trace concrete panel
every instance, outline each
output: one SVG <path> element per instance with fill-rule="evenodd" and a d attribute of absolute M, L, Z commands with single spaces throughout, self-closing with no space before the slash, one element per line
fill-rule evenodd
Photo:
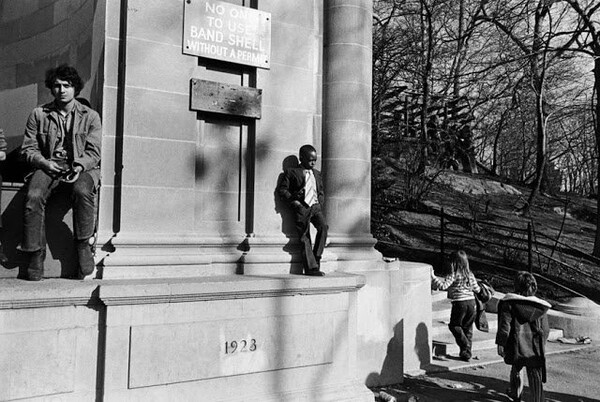
<path fill-rule="evenodd" d="M 150 0 L 130 0 L 128 3 L 128 36 L 139 39 L 178 46 L 181 52 L 181 40 L 183 21 L 183 3 L 178 1 Z"/>
<path fill-rule="evenodd" d="M 329 171 L 328 174 L 334 174 L 337 180 L 326 182 L 327 188 L 329 195 L 338 198 L 346 198 L 350 199 L 359 198 L 369 199 L 371 182 L 370 171 L 370 161 L 347 159 L 339 159 L 335 161 L 335 171 Z"/>
<path fill-rule="evenodd" d="M 274 23 L 272 28 L 273 32 L 272 51 L 271 64 L 281 64 L 302 69 L 312 69 L 318 57 L 319 50 L 317 47 L 318 43 L 317 32 L 309 28 L 305 28 L 292 25 L 287 25 L 279 23 Z"/>
<path fill-rule="evenodd" d="M 370 48 L 372 41 L 371 27 L 372 25 L 372 10 L 365 7 L 369 2 L 359 1 L 350 2 L 346 0 L 328 2 L 326 9 L 328 13 L 327 34 L 330 35 L 330 44 L 349 43 L 361 45 Z"/>
<path fill-rule="evenodd" d="M 118 79 L 118 71 L 119 49 L 119 45 L 120 43 L 118 39 L 107 37 L 105 41 L 105 46 L 104 50 L 105 52 L 104 75 L 104 87 L 117 87 Z"/>
<path fill-rule="evenodd" d="M 172 188 L 156 188 L 124 186 L 122 190 L 121 209 L 121 228 L 126 231 L 141 232 L 179 233 L 192 231 L 194 219 L 193 213 L 194 197 L 194 192 L 189 190 Z"/>
<path fill-rule="evenodd" d="M 153 139 L 127 136 L 124 140 L 123 173 L 123 181 L 124 185 L 156 187 L 181 188 L 193 188 L 195 176 L 195 144 L 191 142 Z"/>
<path fill-rule="evenodd" d="M 102 188 L 114 185 L 114 171 L 115 143 L 115 137 L 108 137 L 104 136 L 102 144 L 102 163 L 101 184 Z"/>
<path fill-rule="evenodd" d="M 113 233 L 113 225 L 114 197 L 114 188 L 112 185 L 103 183 L 100 192 L 100 202 L 98 220 L 98 233 Z M 104 253 L 100 250 L 96 250 L 99 255 Z M 98 244 L 100 248 L 103 244 Z M 100 241 L 105 241 L 104 239 L 100 239 Z M 103 181 L 105 180 L 103 177 Z"/>
<path fill-rule="evenodd" d="M 244 223 L 245 211 L 241 209 L 243 205 L 241 202 L 239 192 L 202 192 L 197 199 L 201 199 L 202 203 L 197 203 L 195 208 L 196 212 L 197 225 L 200 226 L 204 223 L 209 222 L 229 222 L 236 225 Z"/>
<path fill-rule="evenodd" d="M 102 110 L 103 112 L 102 117 L 102 126 L 103 140 L 113 140 L 117 134 L 117 92 L 116 87 L 105 87 L 103 89 Z"/>
<path fill-rule="evenodd" d="M 152 326 L 132 327 L 131 332 L 131 345 L 129 375 L 129 387 L 134 388 L 227 376 L 255 373 L 295 367 L 332 363 L 333 332 L 337 319 L 327 314 L 293 315 L 292 316 L 219 321 L 163 326 Z M 283 327 L 291 329 L 284 334 L 278 329 Z M 317 337 L 326 341 L 317 343 L 311 341 Z M 285 343 L 280 342 L 282 338 L 286 339 Z"/>
<path fill-rule="evenodd" d="M 76 330 L 59 330 L 52 331 L 29 331 L 21 333 L 5 334 L 0 335 L 0 385 L 0 400 L 7 400 L 37 397 L 70 392 L 74 391 Z M 15 345 L 19 345 L 18 349 Z"/>
<path fill-rule="evenodd" d="M 1 21 L 4 22 L 10 21 L 22 18 L 26 16 L 35 12 L 38 8 L 38 0 L 21 0 L 19 1 L 11 1 L 3 2 L 2 6 L 2 10 Z"/>
<path fill-rule="evenodd" d="M 366 198 L 353 198 L 355 199 L 326 197 L 326 215 L 330 226 L 335 222 L 335 231 L 330 230 L 330 234 L 338 233 L 361 234 L 363 229 L 370 227 L 370 199 Z"/>
<path fill-rule="evenodd" d="M 54 13 L 53 16 L 55 25 L 59 23 L 73 14 L 82 6 L 81 0 L 54 0 L 53 9 Z M 84 6 L 88 6 L 91 2 L 93 6 L 94 1 L 87 0 L 87 4 Z"/>
<path fill-rule="evenodd" d="M 372 73 L 372 53 L 370 48 L 343 43 L 342 44 L 330 45 L 327 50 L 330 60 L 325 78 L 329 84 L 337 80 L 342 81 L 351 80 L 351 77 L 359 77 L 364 84 L 364 77 L 370 77 Z M 350 64 L 348 60 L 354 61 Z"/>
<path fill-rule="evenodd" d="M 20 38 L 28 38 L 49 30 L 54 24 L 54 7 L 45 7 L 18 19 L 18 29 Z"/>
<path fill-rule="evenodd" d="M 126 93 L 127 135 L 151 138 L 170 139 L 195 143 L 198 129 L 198 122 L 195 112 L 189 110 L 189 95 L 148 90 L 136 88 L 127 88 Z"/>
<path fill-rule="evenodd" d="M 335 144 L 337 154 L 342 158 L 345 156 L 353 160 L 357 160 L 361 162 L 368 162 L 370 165 L 371 149 L 370 145 L 371 141 L 371 131 L 370 123 L 355 120 L 337 121 L 331 133 L 337 137 L 331 142 Z"/>
<path fill-rule="evenodd" d="M 197 58 L 183 55 L 180 48 L 176 46 L 144 41 L 128 37 L 127 42 L 127 85 L 181 94 L 189 94 L 189 78 L 196 76 Z"/>
<path fill-rule="evenodd" d="M 320 1 L 305 0 L 297 1 L 295 3 L 296 7 L 289 7 L 289 5 L 279 0 L 261 0 L 259 9 L 271 12 L 274 20 L 273 24 L 280 23 L 308 29 L 315 29 L 315 20 L 317 17 L 316 12 L 317 5 L 314 3 L 320 3 Z"/>
<path fill-rule="evenodd" d="M 26 122 L 30 113 L 37 103 L 37 84 L 0 92 L 0 121 L 2 121 L 2 127 L 9 143 L 17 144 L 21 144 Z M 18 139 L 13 142 L 10 139 L 18 136 Z M 13 150 L 9 147 L 9 152 Z"/>
<path fill-rule="evenodd" d="M 121 10 L 121 2 L 106 1 L 106 8 L 105 31 L 106 39 L 118 39 L 120 36 Z M 108 58 L 105 60 L 109 60 Z"/>
<path fill-rule="evenodd" d="M 266 142 L 265 153 L 269 150 L 285 148 L 293 150 L 297 154 L 299 147 L 307 143 L 312 143 L 314 131 L 313 132 L 314 113 L 289 109 L 284 109 L 273 105 L 263 106 L 264 118 L 257 122 L 257 128 L 260 133 L 260 136 L 257 141 L 259 147 Z"/>
<path fill-rule="evenodd" d="M 279 65 L 273 65 L 271 69 L 271 74 L 268 78 L 269 82 L 259 82 L 258 87 L 263 88 L 263 107 L 272 106 L 298 111 L 315 112 L 316 110 L 315 102 L 316 96 L 314 83 L 315 77 L 312 71 L 302 70 Z M 281 88 L 287 88 L 283 92 Z"/>
<path fill-rule="evenodd" d="M 331 130 L 328 124 L 329 121 L 354 120 L 369 122 L 371 118 L 370 114 L 365 114 L 365 111 L 370 111 L 372 99 L 371 87 L 364 83 L 359 83 L 350 79 L 346 81 L 337 80 L 336 82 L 324 83 L 324 90 L 333 94 L 329 96 L 328 113 L 324 113 L 323 117 L 324 129 Z M 349 98 L 353 99 L 353 102 L 348 102 Z M 335 137 L 335 133 L 331 133 L 330 136 Z"/>

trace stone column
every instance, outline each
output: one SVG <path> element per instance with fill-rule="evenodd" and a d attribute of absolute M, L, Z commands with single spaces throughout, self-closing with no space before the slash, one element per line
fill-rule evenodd
<path fill-rule="evenodd" d="M 328 251 L 335 255 L 335 259 L 347 262 L 338 265 L 337 269 L 354 270 L 352 262 L 360 262 L 360 270 L 366 269 L 364 260 L 380 259 L 373 247 L 375 241 L 370 232 L 371 152 L 372 47 L 372 0 L 336 0 L 325 2 L 324 21 L 323 136 L 323 168 L 325 176 L 326 212 L 330 230 Z"/>

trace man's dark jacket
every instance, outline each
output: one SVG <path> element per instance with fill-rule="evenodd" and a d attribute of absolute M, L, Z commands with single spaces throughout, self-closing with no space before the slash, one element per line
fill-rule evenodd
<path fill-rule="evenodd" d="M 285 169 L 285 170 L 277 191 L 280 197 L 288 203 L 292 203 L 295 200 L 300 201 L 306 208 L 307 206 L 304 200 L 305 194 L 305 169 L 300 166 L 299 167 L 289 168 Z M 312 169 L 316 182 L 318 202 L 322 206 L 324 202 L 324 193 L 322 176 L 319 170 Z"/>

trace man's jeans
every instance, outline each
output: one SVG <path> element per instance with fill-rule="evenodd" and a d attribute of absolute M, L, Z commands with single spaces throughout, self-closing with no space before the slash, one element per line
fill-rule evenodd
<path fill-rule="evenodd" d="M 20 249 L 25 252 L 34 252 L 45 248 L 45 232 L 44 223 L 47 200 L 56 189 L 63 187 L 72 194 L 74 236 L 76 240 L 86 240 L 93 236 L 94 232 L 96 207 L 96 191 L 92 177 L 86 172 L 81 173 L 75 183 L 71 184 L 63 183 L 49 176 L 42 170 L 36 170 L 31 177 L 28 184 L 25 198 L 23 240 Z"/>

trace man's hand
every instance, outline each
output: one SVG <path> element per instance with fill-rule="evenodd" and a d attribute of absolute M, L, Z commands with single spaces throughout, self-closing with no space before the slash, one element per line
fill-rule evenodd
<path fill-rule="evenodd" d="M 291 203 L 291 204 L 293 207 L 297 207 L 302 206 L 302 203 L 301 202 L 297 200 L 293 200 Z"/>
<path fill-rule="evenodd" d="M 497 346 L 497 351 L 498 355 L 504 358 L 505 356 L 505 354 L 504 347 L 500 345 Z"/>
<path fill-rule="evenodd" d="M 0 161 L 2 161 L 6 160 L 6 152 L 4 151 L 0 151 Z"/>
<path fill-rule="evenodd" d="M 84 168 L 80 165 L 74 165 L 68 172 L 62 176 L 60 180 L 66 183 L 74 183 L 79 177 L 81 171 L 82 173 L 83 169 Z"/>
<path fill-rule="evenodd" d="M 55 176 L 60 174 L 64 172 L 64 168 L 63 170 L 60 165 L 54 161 L 48 160 L 46 160 L 43 164 L 42 168 L 45 172 L 51 176 Z"/>

